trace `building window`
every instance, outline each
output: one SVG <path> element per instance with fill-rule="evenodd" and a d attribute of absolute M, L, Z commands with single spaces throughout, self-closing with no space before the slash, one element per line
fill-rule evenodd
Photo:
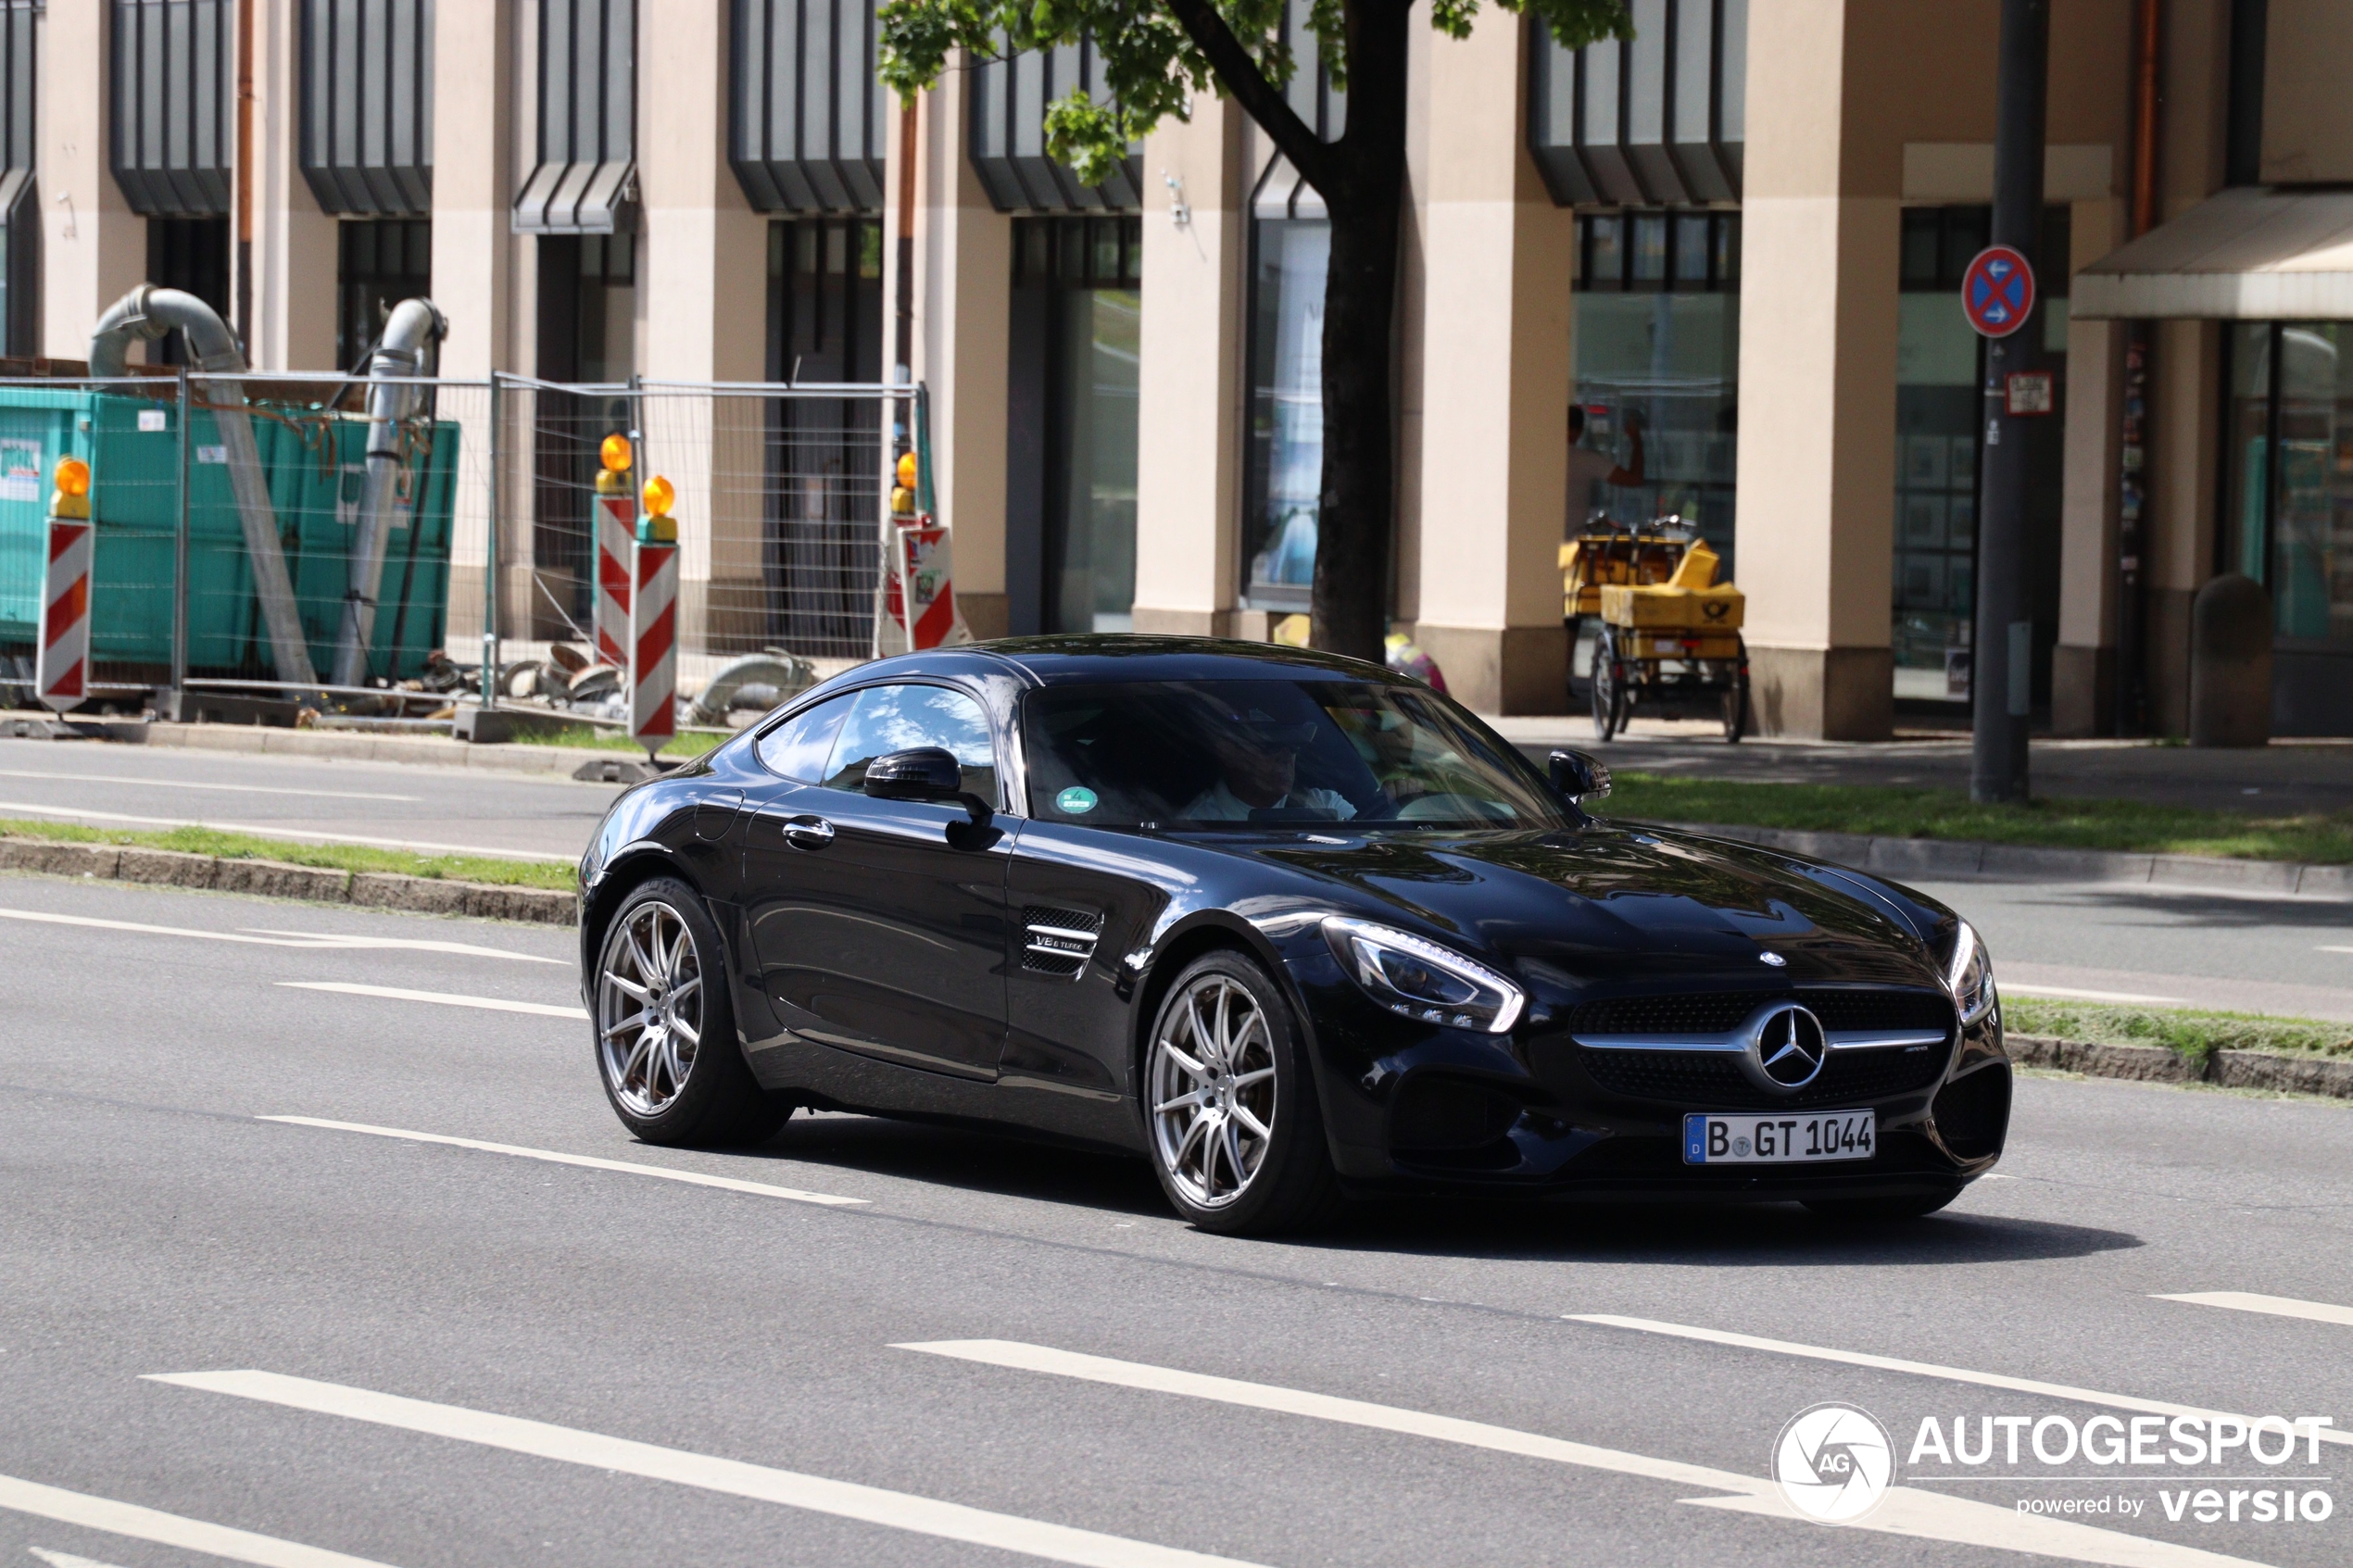
<path fill-rule="evenodd" d="M 1900 700 L 1959 705 L 1969 699 L 1974 616 L 1983 342 L 1969 324 L 1958 304 L 1961 278 L 1970 261 L 1989 242 L 1992 212 L 1984 206 L 1906 207 L 1901 228 L 1892 627 L 1894 696 Z M 2057 635 L 2063 432 L 2069 246 L 2069 208 L 2046 208 L 2039 261 L 2042 367 L 2055 374 L 2055 412 L 2026 426 L 2030 468 L 2027 529 L 2028 610 L 2034 623 L 2034 701 L 2048 702 L 2051 649 Z"/>
<path fill-rule="evenodd" d="M 1567 499 L 1565 531 L 1573 534 L 1599 517 L 1622 524 L 1642 524 L 1671 514 L 1696 527 L 1732 572 L 1738 399 L 1740 214 L 1730 211 L 1684 209 L 1588 214 L 1579 220 L 1579 270 L 1574 306 L 1575 401 L 1585 416 L 1581 445 L 1604 455 L 1629 474 L 1636 471 L 1633 433 L 1642 435 L 1641 484 L 1618 486 L 1591 476 Z M 1599 463 L 1579 465 L 1590 475 Z"/>
<path fill-rule="evenodd" d="M 776 398 L 767 405 L 768 495 L 763 566 L 769 590 L 764 606 L 767 642 L 812 657 L 861 657 L 870 649 L 876 568 L 875 535 L 884 457 L 878 406 L 873 399 Z M 769 225 L 769 379 L 810 383 L 880 382 L 883 324 L 881 223 L 877 220 L 857 218 L 784 220 Z"/>
<path fill-rule="evenodd" d="M 2272 598 L 2275 645 L 2275 727 L 2283 734 L 2353 734 L 2353 685 L 2346 678 L 2353 650 L 2353 323 L 2331 320 L 2233 324 L 2228 337 L 2229 382 L 2223 550 L 2225 566 L 2265 584 Z"/>
<path fill-rule="evenodd" d="M 1284 218 L 1254 220 L 1251 298 L 1249 445 L 1242 552 L 1248 568 L 1244 603 L 1256 608 L 1301 611 L 1309 608 L 1321 497 L 1323 432 L 1321 359 L 1331 225 L 1323 219 Z"/>
<path fill-rule="evenodd" d="M 339 224 L 337 315 L 337 363 L 355 370 L 378 340 L 394 307 L 405 299 L 430 296 L 432 225 L 429 220 L 352 220 Z"/>
<path fill-rule="evenodd" d="M 1009 487 L 1008 621 L 1016 631 L 1112 632 L 1131 629 L 1135 580 L 1140 307 L 1141 220 L 1135 217 L 1016 220 L 1009 458 L 1016 477 Z"/>
<path fill-rule="evenodd" d="M 168 219 L 152 218 L 147 220 L 147 279 L 157 286 L 182 290 L 203 300 L 226 320 L 229 316 L 229 223 L 226 218 Z M 175 330 L 148 350 L 150 363 L 179 365 L 191 363 L 182 332 Z"/>
<path fill-rule="evenodd" d="M 618 393 L 582 394 L 542 390 L 535 394 L 534 425 L 536 471 L 534 558 L 543 591 L 534 596 L 535 635 L 553 639 L 570 638 L 589 622 L 593 598 L 591 524 L 599 445 L 606 434 L 629 430 L 630 401 Z M 537 375 L 546 381 L 612 386 L 627 382 L 633 370 L 636 293 L 634 235 L 623 234 L 541 234 L 537 240 L 538 275 Z"/>

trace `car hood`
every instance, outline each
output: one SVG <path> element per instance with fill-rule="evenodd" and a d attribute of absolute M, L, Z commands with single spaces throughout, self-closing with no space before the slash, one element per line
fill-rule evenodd
<path fill-rule="evenodd" d="M 1770 986 L 1800 982 L 1941 986 L 1940 970 L 1927 946 L 1942 910 L 1896 895 L 1866 876 L 1743 845 L 1675 832 L 1596 822 L 1581 829 L 1546 832 L 1370 832 L 1321 842 L 1251 845 L 1242 851 L 1348 892 L 1351 910 L 1444 937 L 1468 951 L 1507 963 L 1542 992 L 1578 994 L 1604 981 L 1699 983 Z"/>

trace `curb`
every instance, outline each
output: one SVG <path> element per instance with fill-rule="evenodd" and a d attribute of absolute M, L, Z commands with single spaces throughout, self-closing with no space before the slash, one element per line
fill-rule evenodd
<path fill-rule="evenodd" d="M 1698 823 L 1658 823 L 1664 827 L 1782 849 L 1897 877 L 1976 877 L 2154 884 L 2353 901 L 2353 866 L 2012 846 L 1988 843 Z"/>
<path fill-rule="evenodd" d="M 143 847 L 0 837 L 0 869 L 307 900 L 413 912 L 467 916 L 568 926 L 576 922 L 575 896 L 556 890 L 474 884 L 385 873 L 346 872 L 255 859 L 222 858 Z"/>
<path fill-rule="evenodd" d="M 2353 1059 L 2312 1058 L 2264 1052 L 2221 1050 L 2211 1052 L 2203 1065 L 2168 1047 L 2095 1044 L 2052 1037 L 2011 1035 L 2005 1038 L 2011 1059 L 2016 1064 L 2080 1073 L 2094 1076 L 2146 1082 L 2209 1084 L 2215 1086 L 2261 1089 L 2353 1099 Z"/>

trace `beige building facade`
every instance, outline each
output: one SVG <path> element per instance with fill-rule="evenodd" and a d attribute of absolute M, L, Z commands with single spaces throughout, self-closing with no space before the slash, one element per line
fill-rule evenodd
<path fill-rule="evenodd" d="M 1083 48 L 954 69 L 907 115 L 874 81 L 872 7 L 812 0 L 108 0 L 37 13 L 38 46 L 6 85 L 39 129 L 9 173 L 7 354 L 79 359 L 104 307 L 143 277 L 213 296 L 263 370 L 349 367 L 394 300 L 428 292 L 448 320 L 443 370 L 571 383 L 922 382 L 936 512 L 952 530 L 962 613 L 975 635 L 1113 630 L 1264 638 L 1306 606 L 1319 473 L 1322 206 L 1238 107 L 1212 97 L 1151 135 L 1106 184 L 1087 188 L 1043 154 L 1041 106 L 1095 80 Z M 1711 542 L 1746 594 L 1754 726 L 1766 734 L 1861 740 L 1968 713 L 1984 362 L 1958 307 L 1959 272 L 1988 235 L 1999 0 L 1637 0 L 1635 42 L 1562 51 L 1533 23 L 1491 7 L 1464 40 L 1416 37 L 1398 334 L 1397 545 L 1390 612 L 1477 709 L 1561 714 L 1580 707 L 1592 629 L 1563 621 L 1557 554 L 1567 530 L 1675 515 Z M 2324 254 L 2353 166 L 2353 119 L 2330 63 L 2353 55 L 2353 19 L 2332 0 L 2053 0 L 2039 313 L 2026 330 L 2056 394 L 2031 433 L 2028 576 L 2035 709 L 2060 734 L 2180 733 L 2187 724 L 2193 600 L 2216 575 L 2243 571 L 2272 591 L 2282 731 L 2353 734 L 2353 383 L 2348 263 Z M 802 632 L 761 607 L 802 589 L 776 508 L 809 490 L 757 397 L 707 404 L 681 492 L 687 620 Z M 547 542 L 546 475 L 626 411 L 548 390 L 533 417 L 579 439 L 511 456 L 496 596 L 510 636 L 562 636 L 544 606 L 580 603 L 586 567 Z M 449 642 L 470 653 L 487 572 L 460 543 Z M 185 61 L 127 46 L 176 17 L 216 43 Z M 1346 96 L 1303 77 L 1291 102 L 1327 136 L 1344 132 Z M 2303 293 L 2227 286 L 2248 244 Z M 2246 241 L 2269 214 L 2292 210 L 2304 240 Z M 858 639 L 828 621 L 825 653 Z"/>

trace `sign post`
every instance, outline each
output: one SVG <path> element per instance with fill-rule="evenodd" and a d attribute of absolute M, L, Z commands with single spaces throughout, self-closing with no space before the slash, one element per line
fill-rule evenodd
<path fill-rule="evenodd" d="M 1969 265 L 1963 282 L 1961 306 L 1972 327 L 1985 337 L 1975 622 L 1972 638 L 1972 800 L 1979 802 L 2022 802 L 2028 796 L 2033 636 L 2025 590 L 2025 541 L 2029 420 L 2040 416 L 2025 378 L 2036 371 L 2037 293 L 2032 261 L 2042 224 L 2050 0 L 2003 0 L 1998 53 L 1995 173 L 1991 245 Z M 2024 396 L 2012 403 L 2014 379 Z"/>
<path fill-rule="evenodd" d="M 45 534 L 45 571 L 36 657 L 36 691 L 41 703 L 60 714 L 81 705 L 86 696 L 91 634 L 90 590 L 94 542 L 89 498 L 90 472 L 85 462 L 68 457 L 58 462 Z"/>

